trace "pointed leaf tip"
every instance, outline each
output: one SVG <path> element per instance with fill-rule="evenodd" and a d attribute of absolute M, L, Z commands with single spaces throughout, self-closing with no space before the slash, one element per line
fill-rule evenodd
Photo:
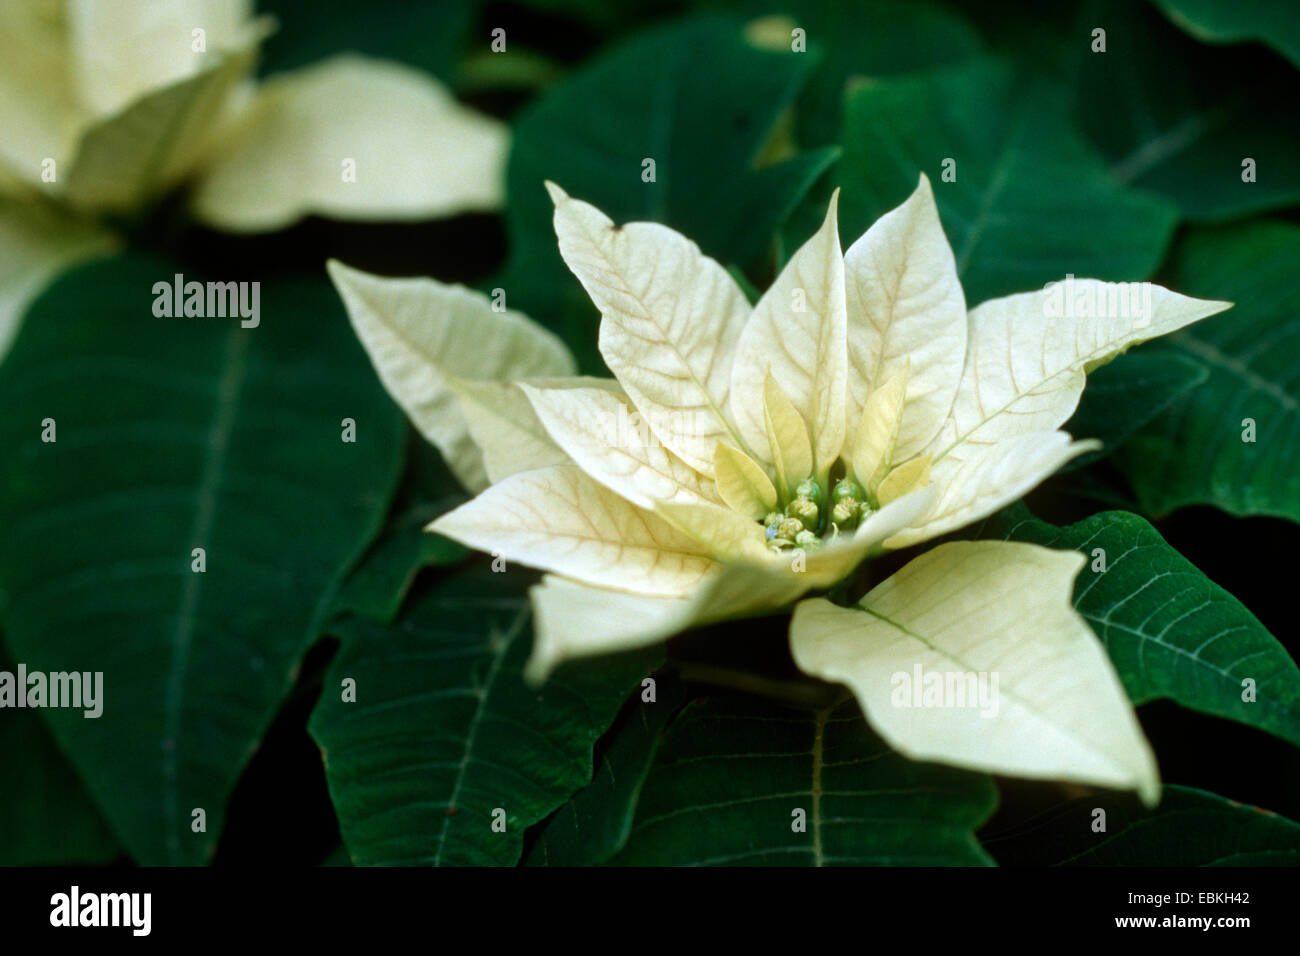
<path fill-rule="evenodd" d="M 554 182 L 546 179 L 544 183 L 546 189 L 554 204 L 558 206 L 570 198 L 566 191 Z"/>
<path fill-rule="evenodd" d="M 791 649 L 797 666 L 806 673 L 849 686 L 862 705 L 868 720 L 895 749 L 912 759 L 937 761 L 965 768 L 1036 779 L 1054 779 L 1135 790 L 1149 806 L 1159 799 L 1160 783 L 1155 758 L 1102 644 L 1071 603 L 1074 581 L 1087 561 L 1084 555 L 1006 541 L 949 542 L 920 555 L 876 587 L 854 608 L 840 608 L 819 597 L 798 604 L 791 625 Z M 960 675 L 985 687 L 982 699 L 946 691 L 936 700 L 920 700 L 918 691 L 933 684 L 924 674 Z"/>
<path fill-rule="evenodd" d="M 357 271 L 336 258 L 331 257 L 325 262 L 326 272 L 337 287 L 349 274 Z"/>
<path fill-rule="evenodd" d="M 828 210 L 826 218 L 827 221 L 835 224 L 835 228 L 838 235 L 838 202 L 841 190 L 840 187 L 836 187 L 833 192 L 828 205 Z"/>

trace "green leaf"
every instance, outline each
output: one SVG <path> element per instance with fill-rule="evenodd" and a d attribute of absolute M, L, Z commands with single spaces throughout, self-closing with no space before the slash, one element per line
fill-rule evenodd
<path fill-rule="evenodd" d="M 912 194 L 920 171 L 929 175 L 948 239 L 953 248 L 968 304 L 1011 293 L 1033 290 L 1067 275 L 1112 280 L 1145 279 L 1160 263 L 1177 214 L 1168 202 L 1117 185 L 1101 161 L 1071 127 L 1059 106 L 1061 96 L 1047 80 L 1028 85 L 1004 62 L 982 58 L 962 68 L 860 82 L 848 95 L 843 136 L 844 156 L 836 171 L 843 193 L 841 233 L 850 240 Z M 945 160 L 954 160 L 955 181 L 944 181 Z"/>
<path fill-rule="evenodd" d="M 414 596 L 393 628 L 354 618 L 335 626 L 344 645 L 330 670 L 308 729 L 323 751 L 328 782 L 347 847 L 357 865 L 513 865 L 520 859 L 524 829 L 545 817 L 591 779 L 593 745 L 615 717 L 628 691 L 649 669 L 646 655 L 624 656 L 561 669 L 538 691 L 525 686 L 521 673 L 531 645 L 530 613 L 525 588 L 535 577 L 518 571 L 494 574 L 479 565 L 442 578 L 429 591 Z M 343 700 L 346 679 L 355 680 L 355 702 Z M 504 810 L 505 832 L 493 830 L 494 812 Z"/>
<path fill-rule="evenodd" d="M 1078 407 L 1064 429 L 1077 438 L 1099 438 L 1106 444 L 1102 451 L 1083 455 L 1067 463 L 1062 470 L 1071 471 L 1113 452 L 1131 435 L 1208 378 L 1209 372 L 1201 362 L 1191 357 L 1168 351 L 1139 349 L 1091 372 Z"/>
<path fill-rule="evenodd" d="M 986 521 L 978 534 L 1082 552 L 1089 562 L 1076 581 L 1074 605 L 1101 638 L 1133 704 L 1166 697 L 1188 708 L 1254 726 L 1300 746 L 1300 671 L 1281 643 L 1238 601 L 1179 554 L 1142 517 L 1124 512 L 1104 512 L 1062 529 L 1032 517 L 1023 507 L 1004 510 Z M 1244 701 L 1243 680 L 1253 679 L 1256 700 Z"/>
<path fill-rule="evenodd" d="M 845 86 L 855 78 L 889 76 L 957 63 L 983 50 L 979 35 L 966 19 L 947 7 L 924 0 L 753 0 L 739 6 L 744 15 L 775 17 L 765 29 L 775 48 L 791 49 L 791 28 L 804 29 L 807 48 L 821 58 L 797 104 L 797 127 L 801 144 L 823 144 L 836 142 L 841 123 Z"/>
<path fill-rule="evenodd" d="M 990 777 L 909 760 L 895 754 L 869 730 L 854 701 L 820 711 L 792 709 L 756 698 L 712 698 L 690 704 L 671 726 L 641 792 L 627 845 L 610 861 L 617 865 L 985 865 L 991 861 L 974 840 L 973 831 L 992 811 L 997 797 Z M 799 809 L 804 811 L 805 830 L 796 833 Z"/>
<path fill-rule="evenodd" d="M 1191 787 L 1167 785 L 1159 807 L 1146 811 L 1137 800 L 1118 794 L 1092 794 L 1053 807 L 1013 830 L 989 834 L 983 845 L 1003 865 L 1042 866 L 1300 866 L 1300 824 L 1266 810 L 1246 805 Z M 1105 832 L 1093 830 L 1098 808 L 1106 811 Z"/>
<path fill-rule="evenodd" d="M 0 720 L 0 765 L 12 770 L 0 788 L 0 866 L 37 866 L 102 864 L 113 861 L 122 851 L 66 757 L 61 754 L 37 710 L 6 710 Z M 0 646 L 0 670 L 16 675 L 16 664 Z"/>
<path fill-rule="evenodd" d="M 665 675 L 655 675 L 655 701 L 644 701 L 642 692 L 629 698 L 615 723 L 596 746 L 593 780 L 541 825 L 526 854 L 525 865 L 566 866 L 601 864 L 625 845 L 633 823 L 637 800 L 663 737 L 664 730 L 686 701 L 684 685 Z"/>
<path fill-rule="evenodd" d="M 425 530 L 430 522 L 467 500 L 465 493 L 432 446 L 412 432 L 410 436 L 407 474 L 395 500 L 393 512 L 378 539 L 349 575 L 340 589 L 333 614 L 340 616 L 353 614 L 386 624 L 391 623 L 396 616 L 419 571 L 425 568 L 456 564 L 472 554 L 469 550 L 449 539 Z"/>
<path fill-rule="evenodd" d="M 975 25 L 990 49 L 1023 63 L 1038 72 L 1064 80 L 1071 76 L 1080 58 L 1090 53 L 1091 31 L 1095 21 L 1086 15 L 1090 6 L 1095 6 L 1097 0 L 1062 0 L 1046 5 L 1035 0 L 1004 0 L 994 5 L 985 0 L 947 0 L 947 4 Z"/>
<path fill-rule="evenodd" d="M 476 0 L 440 0 L 436 3 L 404 3 L 397 0 L 380 0 L 359 4 L 344 0 L 258 0 L 257 12 L 274 16 L 279 27 L 265 43 L 260 73 L 266 74 L 303 67 L 336 53 L 348 51 L 399 61 L 429 71 L 448 83 L 456 81 L 459 56 L 466 43 L 477 5 Z"/>
<path fill-rule="evenodd" d="M 1273 0 L 1152 0 L 1170 19 L 1196 38 L 1210 43 L 1233 43 L 1251 40 L 1266 43 L 1287 57 L 1294 64 L 1300 68 L 1300 13 L 1294 5 Z"/>
<path fill-rule="evenodd" d="M 1159 516 L 1189 504 L 1211 504 L 1237 516 L 1261 514 L 1300 520 L 1300 384 L 1300 286 L 1295 282 L 1294 265 L 1300 258 L 1300 226 L 1266 221 L 1191 233 L 1175 252 L 1167 284 L 1191 295 L 1214 293 L 1214 297 L 1235 301 L 1235 308 L 1152 346 L 1194 358 L 1209 369 L 1209 379 L 1132 437 L 1115 459 L 1134 486 L 1145 512 Z"/>
<path fill-rule="evenodd" d="M 104 714 L 94 721 L 65 709 L 44 712 L 55 736 L 130 853 L 141 863 L 199 863 L 210 857 L 219 836 L 229 793 L 292 683 L 300 657 L 315 639 L 342 574 L 376 532 L 397 477 L 403 433 L 401 417 L 378 383 L 325 276 L 262 282 L 259 327 L 243 329 L 239 318 L 158 318 L 151 311 L 154 283 L 208 279 L 171 260 L 132 254 L 69 273 L 36 303 L 0 376 L 0 445 L 9 450 L 0 462 L 0 573 L 6 637 L 13 655 L 33 669 L 104 672 Z M 356 443 L 341 442 L 343 418 L 356 421 Z M 205 548 L 206 571 L 192 572 L 194 548 Z M 45 420 L 56 422 L 57 442 L 42 442 Z M 192 830 L 193 810 L 206 813 L 206 831 Z"/>
<path fill-rule="evenodd" d="M 499 285 L 507 290 L 511 305 L 561 331 L 586 372 L 601 370 L 596 344 L 596 312 L 560 257 L 552 224 L 553 205 L 542 183 L 551 179 L 576 198 L 593 204 L 618 223 L 649 220 L 663 223 L 683 233 L 719 262 L 748 265 L 763 249 L 798 200 L 835 157 L 834 149 L 813 150 L 762 168 L 753 167 L 778 116 L 797 94 L 812 66 L 811 55 L 758 50 L 744 41 L 739 24 L 706 18 L 681 22 L 646 32 L 608 51 L 544 94 L 517 118 L 508 172 L 506 217 L 513 253 Z M 654 160 L 654 182 L 643 182 L 644 160 Z"/>
<path fill-rule="evenodd" d="M 357 614 L 381 623 L 392 623 L 418 572 L 425 567 L 455 564 L 470 555 L 469 550 L 445 537 L 425 531 L 427 524 L 463 500 L 459 497 L 440 504 L 416 505 L 397 515 L 385 529 L 380 538 L 348 578 L 340 591 L 334 610 L 338 615 Z"/>
<path fill-rule="evenodd" d="M 1081 127 L 1107 159 L 1118 181 L 1162 194 L 1175 202 L 1188 219 L 1217 220 L 1300 203 L 1300 134 L 1291 105 L 1300 97 L 1300 75 L 1285 62 L 1254 49 L 1208 49 L 1185 37 L 1145 4 L 1112 0 L 1086 14 L 1085 21 L 1106 27 L 1107 52 L 1085 55 L 1078 60 L 1077 97 L 1074 112 Z M 1255 179 L 1243 182 L 1243 159 L 1255 160 Z M 1088 36 L 1090 25 L 1076 26 L 1075 36 Z"/>

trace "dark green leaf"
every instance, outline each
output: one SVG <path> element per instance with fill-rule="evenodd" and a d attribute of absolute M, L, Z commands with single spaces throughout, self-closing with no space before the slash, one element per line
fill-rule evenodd
<path fill-rule="evenodd" d="M 766 31 L 787 50 L 792 44 L 791 28 L 803 29 L 807 48 L 821 58 L 797 103 L 799 141 L 806 145 L 834 143 L 840 133 L 845 87 L 853 78 L 890 76 L 945 65 L 954 65 L 982 50 L 983 45 L 977 32 L 964 18 L 945 6 L 923 0 L 750 0 L 741 6 L 746 16 L 768 16 L 774 18 Z"/>
<path fill-rule="evenodd" d="M 637 655 L 563 667 L 539 690 L 525 686 L 521 673 L 532 643 L 526 588 L 533 576 L 519 572 L 494 574 L 479 565 L 443 577 L 427 592 L 414 596 L 394 627 L 351 618 L 335 628 L 345 642 L 326 679 L 325 688 L 309 727 L 322 750 L 330 788 L 351 858 L 358 864 L 513 865 L 520 859 L 524 830 L 552 812 L 592 778 L 592 746 L 614 719 L 629 690 L 648 670 L 648 657 Z M 344 701 L 344 680 L 355 680 L 355 702 Z M 492 829 L 496 810 L 504 811 L 505 832 Z"/>
<path fill-rule="evenodd" d="M 1285 649 L 1241 603 L 1213 582 L 1165 542 L 1158 532 L 1139 516 L 1123 512 L 1105 512 L 1061 529 L 1032 517 L 1024 508 L 1011 508 L 989 519 L 978 534 L 1084 552 L 1089 562 L 1076 581 L 1074 603 L 1102 640 L 1131 700 L 1136 704 L 1168 697 L 1184 707 L 1254 726 L 1300 746 L 1300 671 Z M 1246 701 L 1246 679 L 1253 681 L 1254 699 Z"/>
<path fill-rule="evenodd" d="M 184 268 L 167 260 L 132 254 L 69 273 L 35 304 L 0 375 L 0 445 L 9 450 L 0 462 L 0 585 L 7 599 L 4 626 L 11 652 L 33 669 L 104 672 L 104 715 L 91 721 L 68 709 L 44 712 L 55 736 L 131 854 L 142 863 L 198 863 L 207 859 L 215 846 L 231 789 L 292 683 L 300 657 L 315 639 L 342 575 L 377 531 L 397 477 L 403 435 L 400 414 L 379 385 L 325 276 L 262 282 L 259 327 L 243 329 L 239 318 L 158 318 L 152 314 L 155 282 L 168 283 Z M 344 418 L 356 420 L 356 443 L 341 441 Z M 43 420 L 57 422 L 57 443 L 42 442 Z M 205 548 L 206 572 L 192 572 L 195 548 Z M 206 831 L 192 829 L 196 808 L 206 814 Z M 209 279 L 184 269 L 188 281 Z"/>
<path fill-rule="evenodd" d="M 991 862 L 974 839 L 973 830 L 991 813 L 997 798 L 991 779 L 984 775 L 905 760 L 870 731 L 854 701 L 821 711 L 799 710 L 748 697 L 708 699 L 691 704 L 672 724 L 640 794 L 628 843 L 610 862 L 621 865 L 983 865 Z M 799 811 L 803 811 L 804 830 L 798 833 Z"/>
<path fill-rule="evenodd" d="M 656 676 L 654 701 L 644 700 L 644 690 L 628 699 L 618 719 L 596 747 L 593 780 L 541 825 L 525 859 L 527 865 L 569 866 L 601 864 L 621 848 L 627 840 L 642 787 L 656 755 L 666 726 L 686 700 L 683 685 L 665 674 Z"/>
<path fill-rule="evenodd" d="M 1236 515 L 1270 515 L 1300 521 L 1300 299 L 1294 266 L 1300 261 L 1300 226 L 1273 222 L 1260 222 L 1192 233 L 1177 249 L 1167 283 L 1178 292 L 1236 302 L 1234 308 L 1147 347 L 1170 350 L 1197 360 L 1209 369 L 1209 378 L 1132 437 L 1115 459 L 1128 475 L 1146 512 L 1159 516 L 1188 504 L 1210 504 Z"/>
<path fill-rule="evenodd" d="M 983 844 L 1002 865 L 1047 866 L 1300 866 L 1300 824 L 1271 812 L 1190 787 L 1168 785 L 1158 808 L 1147 810 L 1133 796 L 1107 792 L 1082 797 L 1057 806 L 1014 829 L 991 835 Z M 1105 832 L 1096 831 L 1098 808 L 1105 811 Z"/>
<path fill-rule="evenodd" d="M 1300 95 L 1300 75 L 1285 62 L 1254 49 L 1205 48 L 1182 35 L 1145 4 L 1113 0 L 1092 11 L 1093 25 L 1106 28 L 1106 53 L 1089 53 L 1078 60 L 1076 114 L 1082 128 L 1107 159 L 1119 181 L 1157 192 L 1176 202 L 1184 215 L 1193 219 L 1221 219 L 1300 203 L 1300 130 L 1295 121 L 1293 104 Z M 1254 181 L 1243 181 L 1243 160 L 1254 160 Z M 1080 24 L 1075 34 L 1086 37 L 1090 28 Z"/>
<path fill-rule="evenodd" d="M 1036 289 L 1067 274 L 1113 280 L 1146 279 L 1159 264 L 1177 217 L 1168 202 L 1118 186 L 1098 157 L 1082 141 L 1057 105 L 1062 97 L 1046 81 L 1025 85 L 1004 62 L 983 58 L 958 69 L 866 81 L 851 89 L 847 103 L 843 141 L 845 153 L 836 173 L 843 188 L 841 233 L 847 246 L 877 218 L 905 200 L 916 187 L 920 171 L 929 176 L 970 305 L 995 296 Z M 954 160 L 955 182 L 944 182 L 945 160 Z"/>
<path fill-rule="evenodd" d="M 468 549 L 442 536 L 424 531 L 425 525 L 452 508 L 433 504 L 426 506 L 416 506 L 398 515 L 388 526 L 379 540 L 349 577 L 340 591 L 334 613 L 360 615 L 381 623 L 390 623 L 396 615 L 418 571 L 426 567 L 454 564 L 470 555 Z"/>
<path fill-rule="evenodd" d="M 1172 21 L 1200 40 L 1218 43 L 1233 43 L 1248 40 L 1256 40 L 1270 45 L 1290 59 L 1293 64 L 1300 67 L 1300 12 L 1294 4 L 1267 0 L 1152 0 Z"/>
<path fill-rule="evenodd" d="M 278 25 L 276 32 L 264 43 L 263 74 L 304 67 L 338 52 L 354 52 L 402 62 L 431 72 L 447 82 L 456 82 L 460 54 L 465 47 L 477 4 L 474 0 L 441 0 L 431 3 L 411 3 L 406 0 L 367 0 L 362 4 L 349 0 L 257 0 L 258 13 L 274 15 Z"/>
<path fill-rule="evenodd" d="M 1088 54 L 1092 39 L 1089 31 L 1098 21 L 1087 12 L 1096 5 L 1096 0 L 1056 0 L 1048 5 L 1036 0 L 1002 0 L 992 5 L 986 0 L 947 0 L 948 4 L 978 28 L 984 41 L 990 49 L 1018 61 L 1038 74 L 1050 76 L 1060 81 L 1068 81 L 1076 69 L 1080 58 Z"/>
<path fill-rule="evenodd" d="M 334 613 L 340 616 L 354 614 L 387 624 L 394 619 L 418 572 L 423 568 L 455 564 L 469 556 L 470 550 L 447 538 L 424 530 L 431 521 L 467 500 L 466 494 L 433 447 L 413 432 L 410 437 L 407 475 L 395 499 L 394 512 L 378 539 L 348 577 L 340 590 Z"/>
<path fill-rule="evenodd" d="M 68 760 L 61 754 L 37 710 L 7 710 L 0 714 L 0 765 L 9 769 L 0 788 L 0 866 L 50 865 L 80 865 L 108 863 L 121 854 L 120 848 Z M 0 646 L 0 670 L 17 675 L 16 664 Z"/>
<path fill-rule="evenodd" d="M 1085 455 L 1070 462 L 1064 470 L 1073 470 L 1114 451 L 1132 434 L 1208 377 L 1208 371 L 1201 362 L 1191 357 L 1161 350 L 1139 349 L 1091 372 L 1080 403 L 1064 430 L 1078 438 L 1099 438 L 1106 444 L 1101 451 Z"/>

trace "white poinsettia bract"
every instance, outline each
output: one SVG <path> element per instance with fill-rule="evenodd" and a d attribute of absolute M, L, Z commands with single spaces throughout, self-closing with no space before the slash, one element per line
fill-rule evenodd
<path fill-rule="evenodd" d="M 1010 542 L 949 542 L 924 552 L 849 608 L 817 596 L 873 556 L 945 534 L 1015 501 L 1072 457 L 1098 446 L 1060 431 L 1078 403 L 1087 372 L 1132 346 L 1228 308 L 1147 284 L 1083 280 L 986 302 L 969 311 L 929 184 L 923 175 L 915 193 L 842 252 L 834 197 L 822 226 L 794 255 L 754 307 L 726 271 L 685 237 L 657 223 L 619 224 L 550 183 L 561 255 L 602 313 L 598 348 L 614 379 L 575 377 L 573 358 L 549 331 L 473 292 L 427 280 L 383 280 L 332 262 L 330 272 L 385 385 L 476 496 L 429 527 L 471 547 L 550 572 L 532 592 L 537 632 L 528 676 L 540 682 L 563 660 L 658 642 L 693 625 L 796 605 L 791 627 L 793 658 L 806 673 L 849 686 L 873 726 L 904 755 L 990 771 L 1135 789 L 1150 803 L 1160 794 L 1154 758 L 1103 648 L 1070 602 L 1081 556 Z"/>

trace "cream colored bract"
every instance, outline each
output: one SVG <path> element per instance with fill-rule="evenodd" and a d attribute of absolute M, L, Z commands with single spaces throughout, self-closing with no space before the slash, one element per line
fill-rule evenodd
<path fill-rule="evenodd" d="M 650 222 L 620 225 L 550 183 L 561 254 L 602 313 L 599 348 L 615 380 L 574 379 L 568 355 L 550 333 L 474 293 L 426 280 L 382 280 L 331 262 L 332 276 L 386 386 L 478 496 L 429 526 L 462 543 L 551 573 L 533 591 L 537 637 L 527 676 L 539 682 L 565 659 L 652 644 L 696 624 L 778 609 L 838 582 L 866 558 L 953 531 L 1014 501 L 1069 459 L 1099 445 L 1059 431 L 1078 403 L 1086 372 L 1132 346 L 1223 310 L 1229 304 L 1191 299 L 1153 285 L 1074 280 L 1064 305 L 1058 287 L 967 307 L 928 181 L 923 175 L 914 194 L 841 254 L 834 197 L 821 229 L 802 246 L 753 309 L 725 270 L 673 230 Z M 795 660 L 809 674 L 849 685 L 875 727 L 902 753 L 976 768 L 1137 789 L 1149 803 L 1160 793 L 1154 761 L 1102 647 L 1070 604 L 1079 557 L 1029 545 L 986 541 L 947 544 L 924 554 L 848 609 L 816 596 L 798 604 L 790 633 Z M 910 710 L 890 683 L 913 666 L 992 682 L 1004 700 L 994 709 L 944 699 Z"/>
<path fill-rule="evenodd" d="M 192 213 L 206 224 L 237 233 L 279 229 L 308 214 L 367 220 L 422 219 L 497 208 L 502 200 L 507 133 L 502 123 L 461 106 L 436 79 L 404 65 L 347 54 L 258 83 L 251 77 L 259 45 L 274 24 L 252 16 L 252 0 L 6 0 L 0 7 L 0 257 L 28 264 L 17 278 L 0 268 L 0 358 L 30 300 L 59 269 L 112 247 L 111 233 L 97 223 L 103 215 L 129 212 L 183 183 L 192 184 Z"/>

